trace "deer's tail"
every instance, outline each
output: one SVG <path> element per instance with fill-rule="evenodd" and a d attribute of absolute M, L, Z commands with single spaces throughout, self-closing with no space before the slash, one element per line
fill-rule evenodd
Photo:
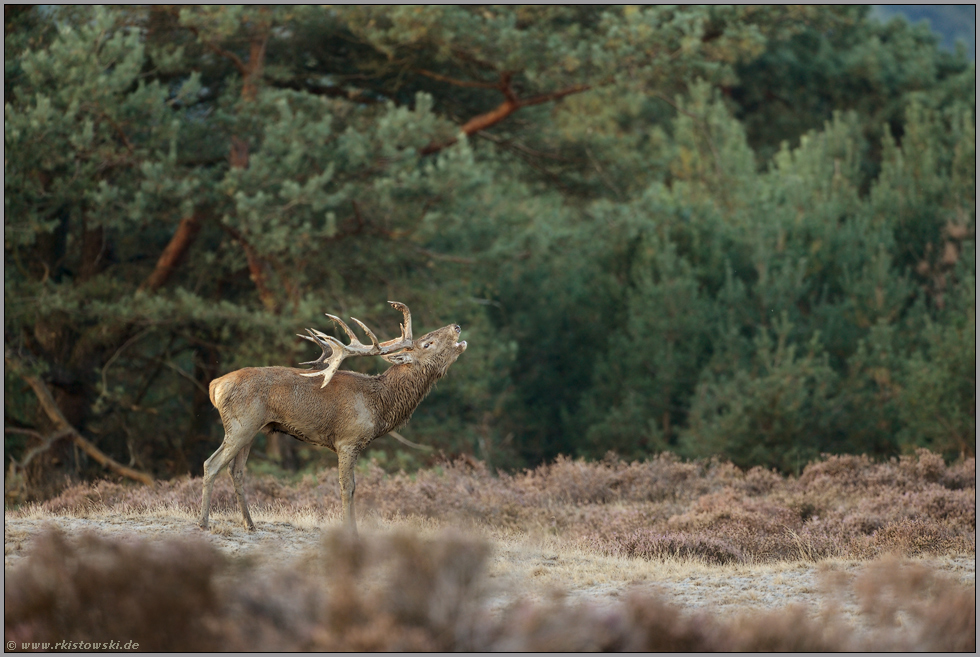
<path fill-rule="evenodd" d="M 218 396 L 221 378 L 217 378 L 212 380 L 209 386 L 209 397 L 212 404 L 215 408 L 218 408 L 218 401 L 217 396 Z"/>

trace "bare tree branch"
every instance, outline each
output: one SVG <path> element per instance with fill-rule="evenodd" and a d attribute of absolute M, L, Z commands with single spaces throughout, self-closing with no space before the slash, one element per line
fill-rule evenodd
<path fill-rule="evenodd" d="M 119 463 L 100 450 L 92 443 L 83 437 L 65 418 L 47 387 L 39 377 L 25 372 L 15 360 L 5 353 L 5 364 L 15 371 L 33 390 L 42 409 L 55 427 L 56 431 L 45 440 L 52 443 L 60 437 L 70 436 L 76 445 L 101 465 L 125 477 L 150 485 L 154 482 L 152 475 L 130 468 Z M 50 444 L 43 448 L 50 448 Z"/>
<path fill-rule="evenodd" d="M 198 235 L 202 225 L 201 219 L 196 212 L 182 219 L 170 241 L 162 252 L 152 273 L 141 285 L 139 289 L 150 292 L 154 292 L 164 285 L 176 269 L 185 254 Z"/>
<path fill-rule="evenodd" d="M 481 131 L 502 121 L 520 109 L 560 99 L 570 95 L 584 92 L 593 89 L 592 85 L 584 84 L 573 85 L 564 89 L 524 99 L 518 98 L 511 85 L 512 72 L 502 72 L 499 84 L 490 86 L 499 89 L 506 99 L 494 109 L 470 119 L 460 129 L 462 133 L 468 136 Z M 456 143 L 458 139 L 454 138 L 442 143 L 430 143 L 419 151 L 421 155 L 428 155 L 439 151 Z"/>
<path fill-rule="evenodd" d="M 223 222 L 220 226 L 241 246 L 246 256 L 251 279 L 255 285 L 260 299 L 265 307 L 272 312 L 277 312 L 279 304 L 276 296 L 267 284 L 266 264 L 255 249 L 241 233 Z"/>
<path fill-rule="evenodd" d="M 72 435 L 72 430 L 68 429 L 63 429 L 50 434 L 47 436 L 42 436 L 38 431 L 5 427 L 5 433 L 19 433 L 33 436 L 41 441 L 40 445 L 36 446 L 27 452 L 19 463 L 11 457 L 11 460 L 17 469 L 24 470 L 34 458 L 50 449 L 58 440 Z"/>
<path fill-rule="evenodd" d="M 592 85 L 584 84 L 578 84 L 561 90 L 536 96 L 519 102 L 521 108 L 560 99 L 566 96 L 584 92 L 592 89 Z"/>

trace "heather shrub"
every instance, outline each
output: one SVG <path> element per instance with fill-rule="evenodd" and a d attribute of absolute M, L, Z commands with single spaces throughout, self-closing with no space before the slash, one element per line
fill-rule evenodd
<path fill-rule="evenodd" d="M 792 605 L 779 611 L 746 614 L 729 625 L 718 649 L 730 652 L 824 652 L 854 650 L 854 631 L 844 623 L 812 618 L 802 605 Z"/>
<path fill-rule="evenodd" d="M 152 486 L 136 486 L 105 481 L 75 485 L 66 489 L 59 495 L 40 504 L 40 508 L 51 513 L 68 513 L 84 515 L 107 508 L 120 513 L 141 513 L 152 509 L 173 508 L 196 513 L 201 509 L 201 478 L 182 477 L 171 480 L 155 481 Z M 339 485 L 319 484 L 311 482 L 295 486 L 286 485 L 271 476 L 254 476 L 247 479 L 247 493 L 250 504 L 258 507 L 284 505 L 294 509 L 311 508 L 323 511 L 339 508 Z M 230 477 L 218 477 L 215 482 L 212 503 L 215 508 L 238 508 Z M 320 494 L 324 486 L 327 494 Z"/>
<path fill-rule="evenodd" d="M 587 603 L 572 603 L 560 595 L 542 604 L 518 603 L 506 610 L 488 647 L 495 651 L 562 652 L 607 651 L 640 652 L 664 651 L 669 652 L 710 651 L 720 646 L 719 635 L 723 635 L 724 627 L 706 614 L 684 614 L 679 608 L 656 597 L 634 593 L 628 596 L 622 605 L 614 609 L 604 610 Z"/>
<path fill-rule="evenodd" d="M 5 583 L 5 640 L 17 643 L 125 637 L 139 643 L 140 649 L 163 651 L 245 650 L 392 651 L 740 651 L 969 650 L 975 647 L 975 587 L 965 587 L 920 565 L 889 558 L 872 564 L 861 574 L 836 579 L 830 593 L 844 598 L 854 592 L 865 627 L 860 633 L 833 604 L 817 615 L 799 605 L 724 618 L 707 609 L 691 613 L 652 594 L 632 590 L 622 600 L 604 605 L 568 599 L 560 591 L 540 602 L 518 598 L 498 613 L 490 612 L 491 590 L 483 580 L 489 548 L 485 541 L 448 530 L 427 538 L 406 532 L 355 537 L 340 531 L 326 533 L 321 554 L 313 561 L 262 567 L 247 559 L 223 559 L 203 541 L 185 538 L 162 541 L 102 538 L 89 534 L 71 540 L 56 532 L 39 536 L 29 557 L 8 572 Z M 683 549 L 685 537 L 664 537 L 659 545 Z"/>
<path fill-rule="evenodd" d="M 167 539 L 160 541 L 126 541 L 107 539 L 87 532 L 72 542 L 58 531 L 50 531 L 38 537 L 23 566 L 5 574 L 5 640 L 18 642 L 73 641 L 88 642 L 123 638 L 138 643 L 140 649 L 154 651 L 186 651 L 213 650 L 231 647 L 220 641 L 222 630 L 217 608 L 218 593 L 212 580 L 222 561 L 217 551 L 203 540 Z"/>
<path fill-rule="evenodd" d="M 676 558 L 696 560 L 709 564 L 718 564 L 739 563 L 744 561 L 744 557 L 740 549 L 723 539 L 698 534 L 670 533 L 657 533 L 649 531 L 634 531 L 628 535 L 615 534 L 601 541 L 597 540 L 593 545 L 600 551 L 627 557 L 636 557 L 648 559 L 662 559 Z"/>
<path fill-rule="evenodd" d="M 892 556 L 872 563 L 854 582 L 854 589 L 863 613 L 885 632 L 904 626 L 911 626 L 912 634 L 920 649 L 940 651 L 976 651 L 976 588 L 959 585 L 947 577 L 920 564 L 904 562 Z M 897 646 L 886 646 L 882 649 L 897 649 Z"/>
<path fill-rule="evenodd" d="M 959 461 L 953 464 L 948 467 L 944 479 L 944 485 L 949 488 L 956 490 L 968 488 L 975 488 L 976 472 L 976 465 L 975 458 L 970 457 Z"/>
<path fill-rule="evenodd" d="M 724 536 L 725 540 L 738 545 L 747 558 L 760 561 L 793 558 L 796 545 L 790 534 L 801 527 L 800 516 L 787 507 L 764 500 L 743 497 L 729 488 L 721 492 L 701 497 L 686 513 L 669 518 L 668 525 L 675 530 L 705 537 L 712 536 Z"/>
<path fill-rule="evenodd" d="M 323 557 L 330 573 L 327 598 L 312 648 L 321 651 L 353 650 L 358 651 L 441 651 L 465 648 L 476 637 L 471 634 L 478 620 L 481 577 L 489 547 L 483 542 L 450 531 L 430 540 L 403 533 L 367 540 L 339 531 L 326 534 Z M 379 569 L 384 572 L 381 584 L 372 588 L 369 584 Z"/>
<path fill-rule="evenodd" d="M 924 602 L 916 600 L 918 616 L 920 620 L 918 643 L 938 652 L 963 652 L 976 651 L 976 587 L 952 587 L 944 586 L 942 594 Z"/>
<path fill-rule="evenodd" d="M 869 538 L 868 557 L 878 554 L 895 552 L 908 556 L 916 556 L 924 554 L 943 554 L 958 546 L 954 536 L 950 530 L 940 523 L 933 520 L 904 519 L 896 523 L 888 524 L 872 534 Z"/>
<path fill-rule="evenodd" d="M 924 451 L 879 463 L 865 456 L 827 456 L 808 465 L 797 479 L 758 467 L 747 470 L 719 461 L 684 462 L 669 453 L 629 464 L 610 455 L 599 463 L 565 458 L 518 474 L 494 473 L 474 459 L 460 459 L 413 473 L 388 473 L 369 460 L 358 468 L 357 514 L 385 520 L 414 517 L 434 519 L 446 524 L 484 527 L 517 532 L 545 532 L 574 545 L 606 553 L 651 559 L 692 555 L 713 562 L 736 561 L 757 562 L 797 558 L 816 559 L 833 556 L 863 558 L 893 551 L 908 555 L 974 551 L 976 524 L 975 459 L 947 466 L 936 454 Z M 72 486 L 41 506 L 53 513 L 141 513 L 157 508 L 177 508 L 196 516 L 200 502 L 200 479 L 182 478 L 141 487 L 105 482 Z M 269 475 L 249 476 L 245 485 L 252 508 L 333 517 L 340 511 L 340 500 L 336 470 L 328 469 L 289 484 Z M 238 514 L 230 477 L 220 477 L 214 487 L 214 509 Z"/>
<path fill-rule="evenodd" d="M 768 493 L 784 482 L 784 478 L 775 471 L 756 466 L 744 473 L 729 462 L 719 466 L 721 470 L 725 465 L 732 470 L 731 482 L 727 485 L 746 494 L 757 495 L 763 495 Z"/>

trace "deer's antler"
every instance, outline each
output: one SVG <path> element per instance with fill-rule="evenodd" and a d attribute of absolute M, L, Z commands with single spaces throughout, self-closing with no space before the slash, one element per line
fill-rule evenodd
<path fill-rule="evenodd" d="M 324 376 L 321 388 L 326 387 L 343 360 L 350 356 L 385 355 L 395 351 L 413 346 L 412 327 L 410 311 L 406 305 L 395 301 L 388 301 L 392 307 L 402 312 L 405 320 L 401 327 L 401 337 L 381 343 L 373 332 L 361 320 L 350 318 L 359 325 L 371 341 L 371 345 L 362 344 L 349 327 L 338 317 L 328 314 L 326 316 L 340 325 L 350 339 L 350 344 L 345 345 L 338 340 L 315 329 L 306 329 L 309 335 L 297 335 L 320 346 L 322 350 L 321 356 L 314 361 L 310 361 L 300 364 L 317 366 L 325 363 L 327 367 L 301 375 L 308 377 Z"/>

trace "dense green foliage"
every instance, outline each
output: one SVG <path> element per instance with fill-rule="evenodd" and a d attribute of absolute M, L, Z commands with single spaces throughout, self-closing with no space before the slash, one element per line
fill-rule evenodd
<path fill-rule="evenodd" d="M 329 329 L 322 312 L 357 316 L 389 337 L 398 331 L 387 298 L 407 302 L 421 331 L 459 321 L 471 348 L 416 414 L 405 435 L 449 453 L 470 453 L 502 468 L 534 464 L 560 453 L 641 458 L 665 449 L 796 471 L 823 451 L 890 455 L 922 445 L 951 456 L 975 451 L 975 68 L 962 53 L 943 53 L 926 27 L 872 21 L 861 7 L 438 7 L 31 8 L 5 14 L 5 421 L 8 458 L 21 459 L 52 427 L 20 374 L 40 374 L 67 420 L 115 459 L 161 475 L 195 471 L 217 444 L 221 427 L 205 393 L 211 378 L 242 365 L 291 364 L 314 356 L 294 334 L 306 325 Z"/>

